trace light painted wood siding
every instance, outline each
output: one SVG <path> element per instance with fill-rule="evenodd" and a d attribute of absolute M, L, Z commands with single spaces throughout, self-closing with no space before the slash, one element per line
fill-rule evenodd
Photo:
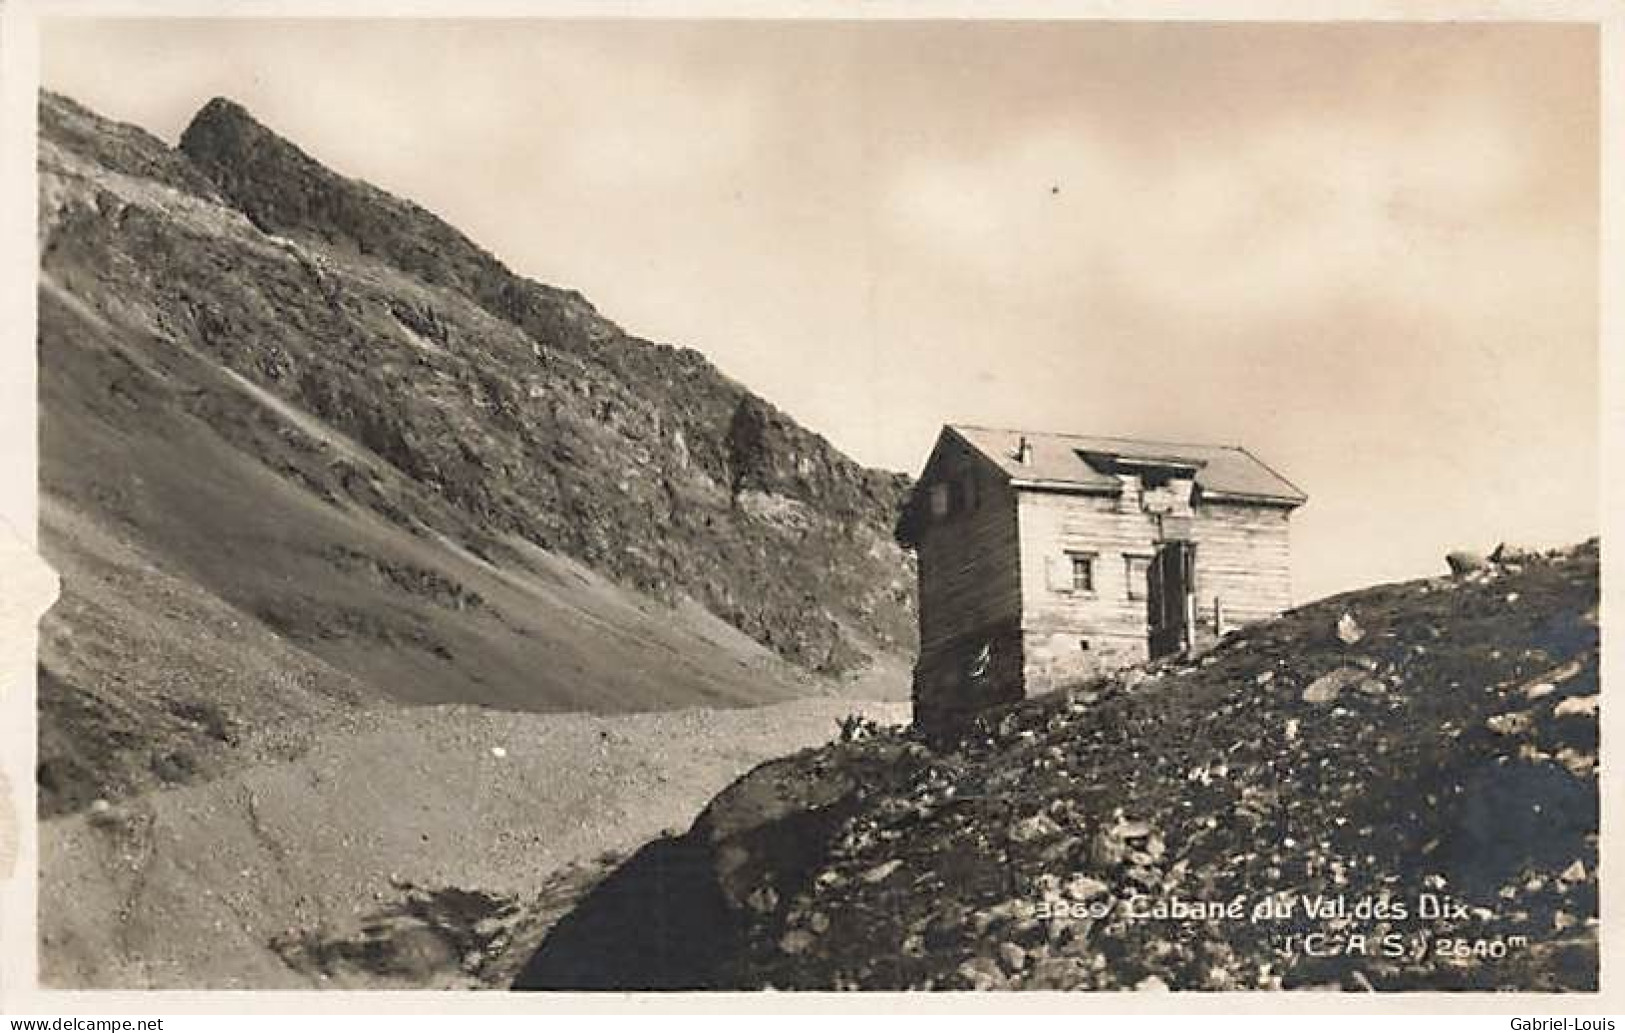
<path fill-rule="evenodd" d="M 1155 526 L 1139 509 L 1120 510 L 1114 497 L 1031 491 L 1022 493 L 1019 503 L 1023 631 L 1088 630 L 1104 634 L 1145 635 L 1146 605 L 1143 599 L 1130 599 L 1124 555 L 1150 555 L 1155 548 Z M 1094 592 L 1080 593 L 1065 589 L 1066 560 L 1070 552 L 1095 553 Z M 1051 566 L 1059 566 L 1063 575 L 1059 591 L 1050 576 Z"/>
<path fill-rule="evenodd" d="M 1197 543 L 1196 564 L 1196 589 L 1199 621 L 1211 621 L 1215 599 L 1220 601 L 1228 627 L 1273 617 L 1291 606 L 1289 511 L 1279 507 L 1210 503 L 1196 507 L 1192 533 Z"/>
<path fill-rule="evenodd" d="M 1122 505 L 1117 497 L 1028 491 L 1021 493 L 1018 504 L 1021 557 L 1022 620 L 1025 690 L 1030 695 L 1146 658 L 1147 645 L 1146 603 L 1143 597 L 1131 598 L 1125 556 L 1149 556 L 1155 547 L 1155 525 L 1137 506 Z M 1070 587 L 1070 556 L 1074 553 L 1094 554 L 1094 591 L 1080 593 Z"/>

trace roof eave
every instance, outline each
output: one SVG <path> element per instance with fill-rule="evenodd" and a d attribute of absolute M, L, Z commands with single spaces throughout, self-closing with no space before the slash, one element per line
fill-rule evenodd
<path fill-rule="evenodd" d="M 1012 488 L 1035 491 L 1041 491 L 1102 496 L 1116 496 L 1122 493 L 1121 484 L 1111 486 L 1086 484 L 1065 481 L 1016 477 L 1011 475 L 1008 482 Z"/>
<path fill-rule="evenodd" d="M 1202 501 L 1225 502 L 1295 508 L 1304 504 L 1307 500 L 1307 496 L 1287 496 L 1217 491 L 1204 489 L 1202 493 Z"/>

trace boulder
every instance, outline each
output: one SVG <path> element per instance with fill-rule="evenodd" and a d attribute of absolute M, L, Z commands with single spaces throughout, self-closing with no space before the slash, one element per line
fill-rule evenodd
<path fill-rule="evenodd" d="M 1336 700 L 1343 689 L 1358 683 L 1368 677 L 1362 668 L 1354 666 L 1344 666 L 1336 669 L 1315 679 L 1304 691 L 1301 698 L 1305 702 L 1318 705 L 1328 704 Z"/>
<path fill-rule="evenodd" d="M 1446 555 L 1446 562 L 1452 575 L 1456 577 L 1463 577 L 1469 574 L 1486 569 L 1489 564 L 1482 554 L 1467 550 L 1457 550 Z"/>
<path fill-rule="evenodd" d="M 1364 637 L 1365 633 L 1353 616 L 1346 612 L 1341 615 L 1336 624 L 1336 636 L 1345 646 L 1351 646 L 1358 642 Z"/>

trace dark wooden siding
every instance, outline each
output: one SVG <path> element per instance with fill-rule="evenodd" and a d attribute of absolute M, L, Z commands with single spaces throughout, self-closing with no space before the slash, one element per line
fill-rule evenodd
<path fill-rule="evenodd" d="M 1017 559 L 1016 515 L 1011 489 L 980 460 L 969 454 L 956 439 L 945 438 L 930 467 L 928 481 L 922 481 L 918 490 L 926 498 L 934 484 L 944 482 L 972 483 L 973 508 L 960 508 L 942 521 L 923 517 L 917 547 L 919 563 L 921 642 L 923 650 L 994 622 L 1019 617 L 1021 601 Z"/>
<path fill-rule="evenodd" d="M 916 533 L 919 578 L 920 658 L 915 674 L 916 716 L 931 720 L 922 710 L 957 711 L 973 709 L 1020 695 L 1020 593 L 1015 496 L 1000 475 L 950 433 L 941 438 L 916 492 L 923 503 Z M 941 520 L 930 516 L 929 492 L 940 483 L 953 483 L 954 510 Z M 986 647 L 989 651 L 987 671 L 972 678 L 977 656 Z"/>

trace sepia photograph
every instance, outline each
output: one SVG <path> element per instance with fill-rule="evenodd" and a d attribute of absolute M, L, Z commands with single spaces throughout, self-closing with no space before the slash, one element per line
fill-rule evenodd
<path fill-rule="evenodd" d="M 38 544 L 61 586 L 37 633 L 34 793 L 37 984 L 51 990 L 1499 992 L 1594 994 L 1600 989 L 1601 30 L 1590 22 L 1154 20 L 841 16 L 808 17 L 174 17 L 56 13 L 39 19 L 35 171 Z"/>

